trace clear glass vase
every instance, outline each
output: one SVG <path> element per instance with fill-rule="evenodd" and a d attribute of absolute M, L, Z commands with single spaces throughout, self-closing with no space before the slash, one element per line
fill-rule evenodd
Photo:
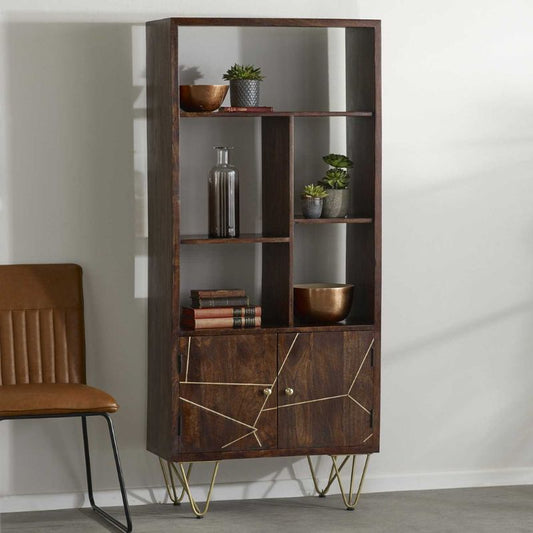
<path fill-rule="evenodd" d="M 209 236 L 213 238 L 222 237 L 239 237 L 239 183 L 238 170 L 233 166 L 229 164 L 229 147 L 213 147 L 216 151 L 217 163 L 210 171 L 208 181 L 209 215 Z"/>

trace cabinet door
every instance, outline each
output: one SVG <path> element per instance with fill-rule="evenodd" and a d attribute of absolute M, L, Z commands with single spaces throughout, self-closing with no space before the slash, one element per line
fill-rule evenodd
<path fill-rule="evenodd" d="M 373 382 L 372 351 L 374 343 L 373 332 L 316 332 L 314 333 L 284 334 L 279 336 L 278 354 L 280 369 L 278 381 L 278 442 L 281 449 L 357 446 L 368 442 L 373 434 Z"/>
<path fill-rule="evenodd" d="M 180 453 L 264 449 L 277 447 L 277 410 L 262 411 L 276 402 L 277 338 L 276 334 L 268 335 L 241 334 L 212 336 L 180 337 L 180 350 L 181 364 L 179 390 L 180 414 Z M 273 390 L 269 396 L 265 391 Z"/>

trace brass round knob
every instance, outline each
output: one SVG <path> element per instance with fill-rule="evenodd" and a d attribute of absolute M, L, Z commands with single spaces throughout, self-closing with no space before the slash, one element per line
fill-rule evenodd
<path fill-rule="evenodd" d="M 263 388 L 263 393 L 265 396 L 269 396 L 272 392 L 272 389 L 270 388 L 265 388 L 264 390 Z"/>
<path fill-rule="evenodd" d="M 294 390 L 292 388 L 288 387 L 285 390 L 285 394 L 289 396 L 293 395 L 294 394 Z"/>

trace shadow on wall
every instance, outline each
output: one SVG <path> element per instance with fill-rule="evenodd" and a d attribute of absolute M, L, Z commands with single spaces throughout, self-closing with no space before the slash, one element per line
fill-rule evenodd
<path fill-rule="evenodd" d="M 8 150 L 11 262 L 77 262 L 84 268 L 85 310 L 88 382 L 113 394 L 121 406 L 115 420 L 127 486 L 162 486 L 156 459 L 145 451 L 146 403 L 146 300 L 134 291 L 143 282 L 142 257 L 147 253 L 146 202 L 146 153 L 144 89 L 144 27 L 128 24 L 39 23 L 14 21 L 6 23 L 7 75 Z M 75 420 L 14 423 L 8 426 L 11 453 L 7 487 L 9 495 L 76 492 L 80 500 L 66 505 L 81 505 L 85 483 L 80 425 Z M 96 490 L 117 487 L 104 425 L 90 424 Z M 246 482 L 284 470 L 284 477 L 294 478 L 295 457 L 273 461 L 254 461 L 254 469 L 238 468 L 221 474 L 220 481 Z M 257 38 L 241 34 L 238 48 L 246 51 L 241 60 L 264 64 L 272 84 L 265 94 L 265 102 L 283 81 L 284 70 L 277 71 L 268 53 L 256 61 L 246 42 Z M 297 165 L 307 166 L 306 154 L 325 151 L 314 144 L 307 146 Z M 208 478 L 208 469 L 199 468 L 196 481 L 203 484 Z M 317 68 L 324 68 L 327 58 L 309 55 Z M 322 145 L 328 141 L 328 129 L 313 138 Z M 318 96 L 320 106 L 327 102 L 327 85 Z"/>
<path fill-rule="evenodd" d="M 139 462 L 133 456 L 144 449 L 146 350 L 146 301 L 134 298 L 135 215 L 134 168 L 134 104 L 143 88 L 132 85 L 132 24 L 91 24 L 10 22 L 6 26 L 8 108 L 9 122 L 10 236 L 12 262 L 77 262 L 84 268 L 85 311 L 88 382 L 112 393 L 122 407 L 116 416 L 118 437 L 127 473 Z M 85 486 L 80 425 L 72 421 L 35 421 L 11 425 L 13 457 L 11 463 L 11 494 L 80 490 Z M 116 487 L 104 426 L 94 424 L 93 443 L 97 487 Z"/>

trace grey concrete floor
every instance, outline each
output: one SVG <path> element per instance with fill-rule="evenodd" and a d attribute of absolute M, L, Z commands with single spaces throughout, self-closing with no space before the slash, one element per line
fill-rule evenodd
<path fill-rule="evenodd" d="M 151 504 L 131 508 L 135 533 L 169 532 L 195 532 L 314 533 L 382 533 L 437 533 L 459 532 L 464 533 L 533 533 L 533 486 L 516 486 L 370 494 L 363 494 L 355 511 L 350 513 L 344 509 L 339 495 L 330 495 L 326 498 L 308 497 L 299 498 L 212 502 L 210 510 L 204 519 L 195 519 L 186 503 L 179 506 Z M 114 531 L 88 509 L 38 512 L 12 513 L 0 515 L 0 533 L 73 533 L 91 533 Z"/>

